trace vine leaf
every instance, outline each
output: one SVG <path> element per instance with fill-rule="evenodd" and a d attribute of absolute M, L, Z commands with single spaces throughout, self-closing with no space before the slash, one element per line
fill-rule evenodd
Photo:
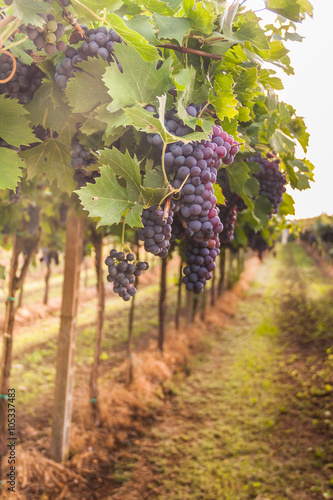
<path fill-rule="evenodd" d="M 102 80 L 102 76 L 108 66 L 108 63 L 100 58 L 90 58 L 89 61 L 84 61 L 77 65 L 84 70 L 81 72 L 76 72 L 66 85 L 66 95 L 74 112 L 81 113 L 86 113 L 92 110 L 99 105 L 110 102 L 110 99 L 107 93 L 107 89 Z M 111 64 L 120 75 L 121 74 L 118 68 L 117 64 Z"/>
<path fill-rule="evenodd" d="M 168 91 L 172 86 L 174 82 L 170 79 L 172 59 L 166 60 L 158 71 L 156 68 L 156 63 L 149 62 L 138 59 L 136 51 L 124 44 L 120 44 L 116 49 L 116 54 L 123 67 L 123 74 L 119 72 L 118 68 L 115 64 L 111 64 L 106 70 L 103 80 L 113 101 L 108 108 L 112 112 L 117 111 L 122 108 L 139 104 L 143 107 L 149 104 L 156 104 L 156 96 Z"/>
<path fill-rule="evenodd" d="M 1 147 L 0 150 L 0 189 L 15 189 L 22 175 L 22 167 L 24 166 L 22 161 L 15 151 L 7 148 Z"/>
<path fill-rule="evenodd" d="M 88 211 L 90 216 L 99 219 L 99 225 L 110 225 L 119 223 L 122 217 L 124 217 L 125 222 L 132 227 L 142 227 L 140 215 L 144 207 L 159 203 L 167 191 L 167 188 L 157 187 L 155 181 L 152 186 L 146 181 L 144 187 L 141 182 L 140 167 L 136 157 L 131 158 L 127 150 L 124 155 L 115 148 L 99 151 L 100 159 L 99 163 L 101 176 L 96 179 L 96 184 L 90 184 L 80 190 L 76 191 L 80 199 L 84 209 Z"/>
<path fill-rule="evenodd" d="M 223 74 L 219 74 L 215 76 L 214 87 L 214 92 L 210 90 L 210 95 L 209 100 L 212 105 L 214 105 L 216 113 L 220 120 L 222 120 L 225 118 L 234 118 L 238 113 L 237 108 L 238 102 L 232 90 L 234 82 L 230 75 Z"/>
<path fill-rule="evenodd" d="M 137 32 L 133 30 L 128 28 L 125 23 L 120 17 L 113 13 L 107 14 L 107 21 L 119 35 L 127 45 L 132 48 L 146 61 L 156 61 L 160 57 L 158 52 L 156 48 L 149 44 L 147 40 L 143 36 Z"/>
<path fill-rule="evenodd" d="M 73 170 L 70 165 L 72 152 L 71 145 L 66 142 L 63 142 L 61 135 L 57 138 L 50 138 L 39 145 L 21 152 L 20 154 L 27 166 L 28 179 L 31 179 L 37 176 L 42 176 L 45 174 L 47 178 L 50 182 L 56 181 L 59 188 L 66 192 L 71 193 L 76 185 L 73 179 Z"/>
<path fill-rule="evenodd" d="M 283 198 L 283 200 L 279 207 L 279 215 L 295 215 L 294 201 L 292 197 L 292 196 L 287 193 L 284 193 Z"/>
<path fill-rule="evenodd" d="M 12 6 L 13 14 L 16 18 L 24 20 L 25 25 L 30 24 L 38 27 L 42 27 L 45 22 L 43 18 L 37 14 L 45 14 L 49 12 L 51 8 L 50 4 L 46 2 L 37 2 L 34 0 L 14 0 Z"/>
<path fill-rule="evenodd" d="M 227 24 L 224 24 L 223 29 L 223 36 L 228 40 L 235 43 L 239 43 L 243 44 L 248 41 L 259 50 L 269 50 L 269 44 L 267 39 L 263 30 L 259 25 L 257 21 L 247 21 L 240 25 L 237 31 L 232 31 Z"/>
<path fill-rule="evenodd" d="M 50 128 L 59 133 L 63 129 L 65 124 L 69 121 L 70 115 L 70 109 L 63 99 L 58 99 L 56 104 L 50 97 L 53 87 L 51 82 L 47 80 L 44 80 L 39 88 L 36 92 L 33 99 L 26 105 L 26 109 L 30 112 L 30 123 L 35 126 L 42 125 L 45 129 Z"/>
<path fill-rule="evenodd" d="M 17 147 L 24 145 L 28 145 L 32 143 L 40 142 L 33 133 L 32 129 L 29 126 L 29 121 L 27 117 L 28 112 L 24 108 L 16 99 L 6 99 L 4 95 L 0 95 L 0 114 L 1 118 L 0 123 L 0 137 L 10 145 Z"/>
<path fill-rule="evenodd" d="M 273 210 L 272 204 L 271 203 L 266 196 L 260 195 L 256 198 L 256 199 L 254 203 L 254 214 L 256 218 L 260 220 L 261 227 L 267 226 L 267 225 L 269 221 L 269 214 L 271 214 Z"/>
<path fill-rule="evenodd" d="M 217 183 L 217 182 L 213 184 L 214 190 L 214 194 L 217 200 L 217 204 L 225 205 L 225 197 L 223 194 L 221 186 Z"/>
<path fill-rule="evenodd" d="M 161 39 L 176 40 L 180 45 L 184 37 L 190 29 L 191 23 L 189 19 L 177 17 L 170 17 L 162 15 L 154 14 L 153 18 L 159 28 L 158 33 L 158 37 Z"/>

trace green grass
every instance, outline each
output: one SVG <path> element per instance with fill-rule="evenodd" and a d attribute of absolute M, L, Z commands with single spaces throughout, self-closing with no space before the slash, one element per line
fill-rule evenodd
<path fill-rule="evenodd" d="M 332 482 L 333 436 L 329 431 L 331 408 L 327 393 L 323 399 L 311 397 L 311 383 L 320 388 L 327 377 L 332 378 L 333 364 L 325 355 L 313 355 L 311 350 L 301 350 L 281 334 L 275 320 L 276 293 L 285 282 L 280 268 L 290 269 L 290 250 L 294 255 L 293 266 L 310 285 L 314 275 L 327 292 L 325 280 L 303 250 L 295 247 L 279 249 L 277 258 L 268 257 L 258 271 L 255 282 L 246 299 L 241 302 L 234 323 L 223 331 L 206 332 L 205 349 L 190 362 L 190 376 L 171 390 L 174 395 L 171 406 L 152 430 L 152 437 L 147 437 L 142 446 L 147 466 L 154 477 L 145 491 L 140 490 L 141 499 L 176 500 L 247 500 L 251 499 L 300 500 L 333 498 Z M 307 397 L 298 397 L 301 389 L 305 391 Z"/>

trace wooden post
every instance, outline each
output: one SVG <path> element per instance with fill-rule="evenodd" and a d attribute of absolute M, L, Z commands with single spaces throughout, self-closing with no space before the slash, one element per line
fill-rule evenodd
<path fill-rule="evenodd" d="M 78 301 L 80 267 L 82 259 L 83 235 L 83 229 L 84 221 L 83 217 L 78 217 L 72 208 L 67 220 L 66 237 L 65 264 L 62 298 L 60 330 L 58 344 L 57 365 L 56 374 L 51 443 L 51 455 L 54 460 L 60 462 L 68 458 L 69 452 L 69 438 L 72 408 L 74 359 L 76 340 L 76 321 Z"/>
<path fill-rule="evenodd" d="M 186 307 L 185 314 L 186 326 L 188 326 L 190 325 L 192 321 L 193 301 L 193 292 L 186 290 Z"/>
<path fill-rule="evenodd" d="M 135 306 L 135 294 L 131 300 L 131 304 L 129 316 L 128 331 L 127 351 L 128 365 L 128 378 L 127 382 L 129 386 L 133 381 L 133 368 L 132 353 L 133 331 L 134 316 Z M 136 260 L 139 261 L 139 249 L 138 234 L 137 231 L 135 235 L 136 249 Z M 138 287 L 138 276 L 135 277 L 134 287 L 137 289 Z"/>
<path fill-rule="evenodd" d="M 49 281 L 51 274 L 51 264 L 49 260 L 48 260 L 46 264 L 47 267 L 44 280 L 45 280 L 45 286 L 44 291 L 43 304 L 47 305 L 48 304 L 49 290 Z"/>
<path fill-rule="evenodd" d="M 228 249 L 229 255 L 229 261 L 227 277 L 227 289 L 231 289 L 233 280 L 233 253 L 231 249 L 230 248 Z"/>
<path fill-rule="evenodd" d="M 200 319 L 203 321 L 205 321 L 206 303 L 206 289 L 205 287 L 201 295 L 201 302 Z"/>
<path fill-rule="evenodd" d="M 163 349 L 165 325 L 166 298 L 166 277 L 167 261 L 167 257 L 162 259 L 161 272 L 160 288 L 159 307 L 159 320 L 158 343 L 158 348 L 162 353 Z"/>
<path fill-rule="evenodd" d="M 220 275 L 218 285 L 218 296 L 220 296 L 222 294 L 224 286 L 225 272 L 225 248 L 221 248 L 220 255 Z"/>
<path fill-rule="evenodd" d="M 215 284 L 216 278 L 215 271 L 213 271 L 212 276 L 212 281 L 210 293 L 211 297 L 211 306 L 214 307 L 215 303 Z"/>
<path fill-rule="evenodd" d="M 15 296 L 18 289 L 21 288 L 24 282 L 32 256 L 38 245 L 40 233 L 34 238 L 24 239 L 21 235 L 15 234 L 13 238 L 8 291 L 8 297 L 6 302 L 6 306 L 3 335 L 3 347 L 1 364 L 0 383 L 0 476 L 0 480 L 2 476 L 2 471 L 1 467 L 2 461 L 2 457 L 6 455 L 7 451 L 6 442 L 7 402 L 6 397 L 8 393 L 10 375 L 12 360 L 12 352 L 13 336 L 15 316 Z M 19 256 L 23 249 L 25 246 L 25 252 L 23 264 L 19 275 L 17 276 L 19 261 Z"/>
<path fill-rule="evenodd" d="M 7 408 L 8 404 L 6 398 L 8 394 L 12 355 L 13 331 L 14 326 L 15 306 L 14 302 L 16 290 L 16 274 L 18 266 L 18 259 L 22 246 L 22 238 L 16 235 L 13 238 L 8 291 L 8 296 L 6 304 L 5 317 L 3 335 L 3 345 L 0 380 L 0 443 L 0 479 L 3 479 L 2 474 L 2 460 L 7 452 L 7 433 L 6 425 L 7 423 Z"/>
<path fill-rule="evenodd" d="M 177 302 L 175 316 L 175 327 L 177 331 L 179 328 L 180 319 L 181 303 L 182 283 L 182 278 L 183 274 L 182 270 L 183 268 L 183 264 L 181 254 L 180 257 L 180 261 L 179 272 L 178 283 Z"/>
<path fill-rule="evenodd" d="M 105 290 L 103 278 L 103 234 L 96 232 L 94 227 L 91 228 L 91 238 L 95 251 L 95 266 L 97 278 L 97 299 L 98 303 L 97 308 L 97 318 L 95 343 L 94 360 L 91 368 L 90 385 L 90 399 L 94 422 L 97 427 L 101 425 L 100 413 L 98 401 L 98 374 L 102 344 L 105 302 Z"/>

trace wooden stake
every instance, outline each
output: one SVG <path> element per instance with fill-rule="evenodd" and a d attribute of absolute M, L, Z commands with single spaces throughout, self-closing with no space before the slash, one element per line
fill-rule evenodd
<path fill-rule="evenodd" d="M 160 288 L 159 307 L 159 320 L 158 343 L 158 349 L 163 353 L 164 334 L 165 328 L 165 322 L 166 300 L 166 277 L 167 261 L 166 257 L 162 259 L 161 272 Z"/>
<path fill-rule="evenodd" d="M 175 317 L 175 327 L 177 331 L 179 328 L 180 319 L 181 303 L 182 286 L 183 266 L 182 258 L 180 255 L 180 262 L 179 271 L 178 284 L 177 303 Z"/>
<path fill-rule="evenodd" d="M 83 235 L 83 229 L 84 221 L 83 217 L 78 217 L 72 208 L 67 220 L 66 237 L 65 265 L 62 298 L 60 330 L 59 334 L 54 403 L 52 425 L 51 448 L 51 456 L 56 462 L 61 462 L 67 459 L 69 455 L 69 438 L 72 408 L 74 368 L 74 358 L 76 343 L 76 321 L 78 301 L 80 267 L 82 259 Z"/>
<path fill-rule="evenodd" d="M 91 228 L 91 238 L 95 251 L 95 265 L 97 280 L 97 298 L 98 302 L 97 309 L 97 318 L 95 343 L 94 360 L 91 368 L 90 383 L 90 400 L 94 422 L 97 427 L 101 426 L 100 410 L 98 400 L 98 375 L 102 345 L 104 317 L 105 301 L 105 290 L 103 278 L 103 234 L 96 232 L 94 227 Z"/>
<path fill-rule="evenodd" d="M 225 270 L 225 248 L 221 248 L 220 255 L 220 275 L 218 285 L 218 295 L 219 297 L 222 293 L 224 288 Z"/>

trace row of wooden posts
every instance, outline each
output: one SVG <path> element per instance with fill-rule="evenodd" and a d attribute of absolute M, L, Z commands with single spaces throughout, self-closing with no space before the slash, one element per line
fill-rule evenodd
<path fill-rule="evenodd" d="M 68 216 L 66 232 L 65 262 L 60 325 L 52 422 L 51 455 L 54 460 L 60 462 L 67 459 L 69 452 L 69 439 L 73 399 L 74 361 L 77 328 L 76 323 L 79 295 L 79 285 L 83 246 L 84 217 L 78 216 L 73 209 Z M 6 303 L 0 381 L 0 394 L 6 395 L 10 386 L 10 378 L 15 312 L 15 295 L 22 286 L 28 269 L 31 258 L 38 245 L 39 237 L 31 240 L 29 251 L 24 253 L 24 262 L 18 274 L 19 256 L 22 251 L 23 240 L 21 235 L 14 235 L 9 280 L 9 296 Z M 219 270 L 213 274 L 210 288 L 198 297 L 186 291 L 185 324 L 190 324 L 198 313 L 203 320 L 208 300 L 212 306 L 225 288 L 229 288 L 242 269 L 244 260 L 244 252 L 235 254 L 229 250 L 229 261 L 226 267 L 226 250 L 222 249 L 219 261 Z M 95 252 L 95 262 L 97 278 L 97 290 L 98 302 L 94 358 L 91 370 L 90 383 L 90 398 L 93 417 L 96 426 L 101 425 L 98 403 L 98 373 L 101 350 L 104 315 L 105 291 L 103 279 L 103 235 L 91 229 L 91 237 Z M 161 266 L 160 291 L 158 312 L 159 322 L 157 343 L 159 350 L 163 352 L 166 310 L 167 276 L 167 259 L 162 259 Z M 2 476 L 1 462 L 7 451 L 6 443 L 7 401 L 3 396 L 0 400 L 0 480 Z M 131 302 L 129 314 L 127 353 L 129 362 L 128 367 L 128 384 L 133 381 L 132 348 L 135 302 L 135 295 Z M 175 314 L 175 327 L 180 329 L 182 305 L 182 290 L 186 289 L 182 284 L 182 262 L 180 262 L 176 309 Z M 235 259 L 237 264 L 233 265 Z"/>

